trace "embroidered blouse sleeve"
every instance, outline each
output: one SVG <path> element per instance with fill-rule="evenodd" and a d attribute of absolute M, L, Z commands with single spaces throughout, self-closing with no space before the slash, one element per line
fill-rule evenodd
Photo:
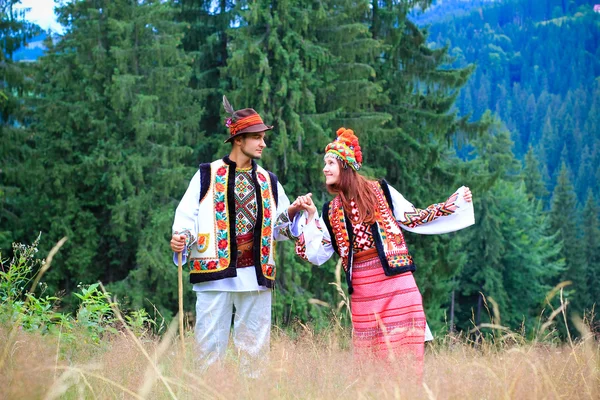
<path fill-rule="evenodd" d="M 198 170 L 191 180 L 186 191 L 177 208 L 175 213 L 175 217 L 172 229 L 173 234 L 177 233 L 186 235 L 186 243 L 187 245 L 183 252 L 183 264 L 187 261 L 188 248 L 196 241 L 197 229 L 197 221 L 199 206 L 199 197 L 201 188 L 200 177 L 200 173 Z M 177 264 L 177 253 L 175 253 L 173 259 L 174 263 Z"/>
<path fill-rule="evenodd" d="M 299 224 L 300 236 L 296 243 L 296 254 L 313 264 L 318 266 L 323 264 L 330 259 L 334 252 L 329 233 L 320 217 L 316 216 L 308 225 L 306 222 L 307 217 L 304 211 L 300 217 L 303 221 Z"/>
<path fill-rule="evenodd" d="M 277 214 L 274 230 L 274 236 L 275 240 L 280 241 L 289 239 L 293 240 L 297 240 L 297 237 L 294 236 L 291 230 L 292 224 L 287 211 L 290 205 L 290 202 L 288 198 L 282 185 L 277 181 L 278 203 L 276 214 Z"/>
<path fill-rule="evenodd" d="M 472 202 L 466 202 L 463 197 L 464 187 L 460 188 L 449 197 L 445 202 L 433 204 L 424 209 L 416 208 L 397 191 L 393 187 L 389 186 L 395 219 L 400 223 L 403 229 L 417 233 L 426 234 L 438 234 L 450 232 L 458 230 L 474 224 L 474 218 Z"/>

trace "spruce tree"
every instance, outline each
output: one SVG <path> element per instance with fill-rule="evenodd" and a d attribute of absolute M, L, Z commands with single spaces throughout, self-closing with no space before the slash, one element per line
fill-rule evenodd
<path fill-rule="evenodd" d="M 535 199 L 541 201 L 545 200 L 549 193 L 546 189 L 540 168 L 540 164 L 535 154 L 532 146 L 530 146 L 528 151 L 525 156 L 524 164 L 523 177 L 526 187 L 527 192 L 531 199 Z"/>
<path fill-rule="evenodd" d="M 560 249 L 554 235 L 547 233 L 548 220 L 539 206 L 538 201 L 527 196 L 526 187 L 519 173 L 519 165 L 511 150 L 512 143 L 506 130 L 496 127 L 491 138 L 474 140 L 476 158 L 469 162 L 468 172 L 476 181 L 471 190 L 482 195 L 474 198 L 476 225 L 467 231 L 464 240 L 464 250 L 467 260 L 458 282 L 460 289 L 457 325 L 463 329 L 470 329 L 471 316 L 474 315 L 476 324 L 488 321 L 488 315 L 482 296 L 493 298 L 499 307 L 500 316 L 491 314 L 495 323 L 500 323 L 513 329 L 518 329 L 523 321 L 529 330 L 535 326 L 537 316 L 544 306 L 543 301 L 557 276 L 562 270 L 562 264 L 557 255 Z"/>
<path fill-rule="evenodd" d="M 177 19 L 186 25 L 185 34 L 182 40 L 183 49 L 193 60 L 190 85 L 198 94 L 198 100 L 204 111 L 203 116 L 199 122 L 199 129 L 203 134 L 202 139 L 196 143 L 193 157 L 190 157 L 189 163 L 195 165 L 201 162 L 208 162 L 216 156 L 222 156 L 228 147 L 223 144 L 223 136 L 226 132 L 223 122 L 222 94 L 227 94 L 228 89 L 227 81 L 223 78 L 222 69 L 227 65 L 229 36 L 227 31 L 238 17 L 234 4 L 225 0 L 216 2 L 205 0 L 181 0 L 176 3 L 178 7 Z"/>
<path fill-rule="evenodd" d="M 474 194 L 474 206 L 477 223 L 460 239 L 468 258 L 458 279 L 460 289 L 457 325 L 462 329 L 470 329 L 469 322 L 473 314 L 475 324 L 481 323 L 484 315 L 482 295 L 491 296 L 497 301 L 502 311 L 506 310 L 508 296 L 502 278 L 505 267 L 502 263 L 502 257 L 507 251 L 508 243 L 504 240 L 502 232 L 502 220 L 503 204 L 498 197 L 492 194 L 492 189 L 498 186 L 498 182 L 507 177 L 519 167 L 510 150 L 512 145 L 508 131 L 495 129 L 491 131 L 493 135 L 486 139 L 482 139 L 472 141 L 477 157 L 467 164 L 467 179 L 471 180 L 470 188 Z"/>
<path fill-rule="evenodd" d="M 580 156 L 579 167 L 577 170 L 577 177 L 575 185 L 575 188 L 578 200 L 582 203 L 591 190 L 592 194 L 598 187 L 598 183 L 594 175 L 593 161 L 591 151 L 587 145 L 583 148 L 583 152 Z"/>
<path fill-rule="evenodd" d="M 168 243 L 174 210 L 195 168 L 181 164 L 193 153 L 193 146 L 202 138 L 197 129 L 201 111 L 188 84 L 191 75 L 190 60 L 180 47 L 184 26 L 174 21 L 175 10 L 170 3 L 152 0 L 133 2 L 123 1 L 83 1 L 67 3 L 58 9 L 59 20 L 66 28 L 65 34 L 40 61 L 39 74 L 42 83 L 35 127 L 39 134 L 36 144 L 38 161 L 44 166 L 36 189 L 39 207 L 30 211 L 31 225 L 44 230 L 53 241 L 65 235 L 70 239 L 59 254 L 47 278 L 54 288 L 72 290 L 78 282 L 88 283 L 97 280 L 114 284 L 110 289 L 119 294 L 126 294 L 138 306 L 152 307 L 143 299 L 149 299 L 167 317 L 176 302 L 176 268 L 172 262 Z"/>
<path fill-rule="evenodd" d="M 0 3 L 0 136 L 2 140 L 0 152 L 0 249 L 10 252 L 12 241 L 32 242 L 35 237 L 23 237 L 23 223 L 21 219 L 22 209 L 30 205 L 30 201 L 27 195 L 31 177 L 23 167 L 23 163 L 31 157 L 29 143 L 33 134 L 27 125 L 32 111 L 27 100 L 34 86 L 30 64 L 13 62 L 13 54 L 26 45 L 27 41 L 40 32 L 40 27 L 25 21 L 25 10 L 16 8 L 20 0 L 10 0 Z"/>
<path fill-rule="evenodd" d="M 583 255 L 589 290 L 589 295 L 591 302 L 588 307 L 594 306 L 597 309 L 600 304 L 600 209 L 590 189 L 583 211 L 581 224 L 583 232 Z"/>
<path fill-rule="evenodd" d="M 556 238 L 561 244 L 560 257 L 565 261 L 565 270 L 560 279 L 564 281 L 570 281 L 574 284 L 570 287 L 568 299 L 571 303 L 571 311 L 580 314 L 591 306 L 591 299 L 589 294 L 588 279 L 582 254 L 581 239 L 578 227 L 578 216 L 577 201 L 572 182 L 569 176 L 569 172 L 565 162 L 563 161 L 551 201 L 550 220 L 550 234 L 557 234 Z"/>

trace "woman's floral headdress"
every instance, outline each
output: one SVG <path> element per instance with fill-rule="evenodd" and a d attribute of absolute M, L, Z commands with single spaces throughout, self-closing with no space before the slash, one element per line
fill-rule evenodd
<path fill-rule="evenodd" d="M 325 157 L 332 156 L 344 162 L 356 171 L 360 169 L 362 165 L 362 154 L 358 139 L 353 130 L 342 127 L 336 131 L 337 136 L 336 140 L 328 144 L 325 149 Z"/>

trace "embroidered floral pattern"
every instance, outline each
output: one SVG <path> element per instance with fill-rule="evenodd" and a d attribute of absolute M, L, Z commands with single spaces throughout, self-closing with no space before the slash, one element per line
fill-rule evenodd
<path fill-rule="evenodd" d="M 230 201 L 234 202 L 240 200 L 234 196 L 228 197 L 226 192 L 234 183 L 229 180 L 231 169 L 228 165 L 215 163 L 211 195 L 214 206 L 212 208 L 214 215 L 214 224 L 211 224 L 214 230 L 206 239 L 207 251 L 211 254 L 206 257 L 200 257 L 197 252 L 195 257 L 190 258 L 190 273 L 209 274 L 231 268 L 231 244 L 232 236 L 233 222 L 232 218 L 236 218 L 235 214 L 229 215 Z M 275 243 L 273 233 L 274 228 L 273 224 L 276 215 L 272 189 L 270 185 L 270 180 L 264 170 L 260 169 L 256 175 L 259 186 L 259 194 L 256 198 L 256 209 L 259 203 L 262 207 L 262 221 L 261 226 L 254 226 L 254 229 L 260 229 L 260 242 L 258 252 L 263 276 L 271 281 L 275 280 L 276 270 L 272 256 L 275 252 Z M 240 204 L 236 204 L 236 209 Z"/>
<path fill-rule="evenodd" d="M 350 245 L 348 233 L 346 227 L 346 223 L 341 197 L 337 196 L 331 201 L 329 208 L 329 217 L 333 233 L 334 233 L 340 257 L 342 258 L 342 264 L 346 272 L 348 269 L 347 260 L 350 249 Z"/>
<path fill-rule="evenodd" d="M 205 252 L 208 248 L 209 243 L 210 235 L 209 233 L 199 233 L 198 236 L 196 246 L 197 244 L 197 250 L 200 254 L 201 253 Z"/>
<path fill-rule="evenodd" d="M 396 255 L 387 255 L 388 265 L 389 263 L 390 268 L 400 268 L 408 266 L 413 264 L 413 260 L 411 256 L 408 254 L 398 254 Z"/>
<path fill-rule="evenodd" d="M 374 182 L 372 183 L 379 207 L 376 211 L 377 215 L 376 217 L 378 222 L 380 235 L 383 242 L 392 241 L 396 246 L 406 249 L 405 241 L 401 230 L 388 205 L 379 182 Z"/>
<path fill-rule="evenodd" d="M 215 177 L 214 192 L 215 214 L 215 230 L 218 262 L 214 260 L 193 259 L 192 269 L 196 271 L 212 271 L 224 269 L 228 267 L 230 258 L 229 223 L 227 209 L 227 204 L 226 189 L 228 185 L 228 168 L 222 166 L 217 169 Z"/>
<path fill-rule="evenodd" d="M 272 225 L 272 218 L 273 214 L 271 189 L 269 183 L 263 173 L 257 173 L 258 182 L 259 182 L 262 200 L 263 212 L 263 217 L 261 231 L 260 252 L 262 272 L 265 278 L 273 280 L 275 279 L 275 270 L 274 265 L 268 263 L 270 256 L 273 238 Z"/>

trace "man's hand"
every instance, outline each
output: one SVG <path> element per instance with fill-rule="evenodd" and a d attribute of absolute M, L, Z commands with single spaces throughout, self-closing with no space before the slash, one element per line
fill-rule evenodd
<path fill-rule="evenodd" d="M 296 215 L 301 209 L 300 205 L 299 205 L 297 200 L 296 200 L 289 206 L 287 211 L 290 219 L 292 222 Z"/>
<path fill-rule="evenodd" d="M 174 234 L 171 239 L 170 244 L 172 250 L 177 253 L 183 252 L 186 242 L 186 235 Z"/>

